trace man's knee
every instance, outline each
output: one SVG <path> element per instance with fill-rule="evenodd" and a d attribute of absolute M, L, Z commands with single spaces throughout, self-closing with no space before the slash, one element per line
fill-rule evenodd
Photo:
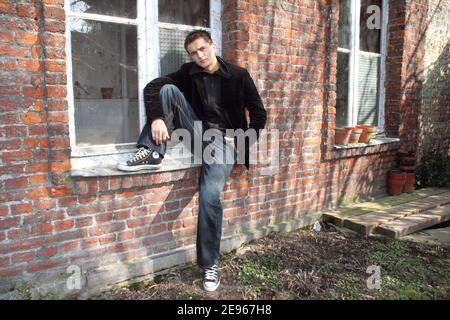
<path fill-rule="evenodd" d="M 163 85 L 160 91 L 160 94 L 168 93 L 167 94 L 179 93 L 180 91 L 177 86 L 176 86 L 172 84 L 165 84 L 167 85 Z"/>

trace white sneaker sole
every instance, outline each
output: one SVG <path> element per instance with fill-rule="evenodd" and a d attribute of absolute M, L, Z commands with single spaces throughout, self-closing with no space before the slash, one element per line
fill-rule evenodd
<path fill-rule="evenodd" d="M 117 167 L 118 170 L 130 172 L 138 171 L 143 170 L 155 170 L 161 167 L 161 164 L 153 165 L 145 165 L 129 166 L 126 164 L 119 164 Z"/>
<path fill-rule="evenodd" d="M 220 279 L 217 284 L 215 286 L 211 287 L 206 287 L 203 283 L 203 287 L 205 291 L 212 292 L 216 290 L 219 287 L 220 283 Z"/>

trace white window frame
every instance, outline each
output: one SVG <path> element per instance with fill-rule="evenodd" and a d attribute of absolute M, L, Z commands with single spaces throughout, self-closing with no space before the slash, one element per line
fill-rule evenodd
<path fill-rule="evenodd" d="M 357 75 L 359 74 L 359 55 L 376 57 L 380 57 L 380 76 L 378 84 L 378 97 L 379 101 L 378 114 L 378 121 L 377 125 L 378 133 L 384 132 L 385 122 L 385 73 L 386 75 L 385 65 L 387 50 L 387 28 L 389 7 L 388 0 L 382 0 L 382 12 L 380 48 L 381 53 L 372 53 L 359 50 L 360 46 L 359 40 L 360 32 L 360 18 L 361 0 L 351 0 L 351 22 L 350 49 L 338 47 L 338 52 L 349 54 L 349 78 L 347 112 L 347 125 L 352 127 L 357 125 L 358 113 L 358 96 L 359 80 Z"/>
<path fill-rule="evenodd" d="M 69 118 L 69 130 L 71 150 L 72 169 L 88 168 L 95 166 L 107 166 L 127 158 L 130 152 L 135 152 L 136 142 L 117 144 L 82 146 L 76 146 L 74 106 L 73 77 L 71 46 L 71 35 L 69 21 L 72 17 L 97 21 L 125 24 L 137 26 L 138 39 L 137 43 L 138 57 L 138 80 L 139 124 L 140 132 L 145 124 L 146 118 L 143 94 L 143 90 L 148 82 L 160 75 L 159 28 L 190 31 L 196 29 L 201 29 L 209 31 L 216 46 L 216 53 L 221 56 L 222 46 L 221 16 L 222 10 L 221 0 L 210 0 L 210 28 L 164 23 L 158 22 L 158 0 L 137 0 L 137 18 L 133 19 L 96 14 L 70 12 L 70 0 L 65 0 L 66 24 L 65 34 L 66 42 L 67 88 L 67 98 Z"/>

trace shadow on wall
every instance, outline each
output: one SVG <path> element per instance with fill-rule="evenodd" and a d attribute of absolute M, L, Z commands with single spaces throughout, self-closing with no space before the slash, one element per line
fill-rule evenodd
<path fill-rule="evenodd" d="M 419 159 L 428 152 L 436 152 L 444 156 L 450 152 L 450 127 L 449 123 L 450 111 L 450 39 L 444 47 L 437 60 L 431 65 L 430 69 L 426 71 L 425 77 L 425 81 L 423 85 L 423 93 L 420 120 L 420 134 L 418 143 L 419 145 Z"/>

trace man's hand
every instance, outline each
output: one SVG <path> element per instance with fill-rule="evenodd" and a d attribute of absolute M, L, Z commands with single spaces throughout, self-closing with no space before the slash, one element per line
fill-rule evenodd
<path fill-rule="evenodd" d="M 151 132 L 153 140 L 157 145 L 167 141 L 170 137 L 168 133 L 167 127 L 165 123 L 162 119 L 155 119 L 151 124 Z"/>

